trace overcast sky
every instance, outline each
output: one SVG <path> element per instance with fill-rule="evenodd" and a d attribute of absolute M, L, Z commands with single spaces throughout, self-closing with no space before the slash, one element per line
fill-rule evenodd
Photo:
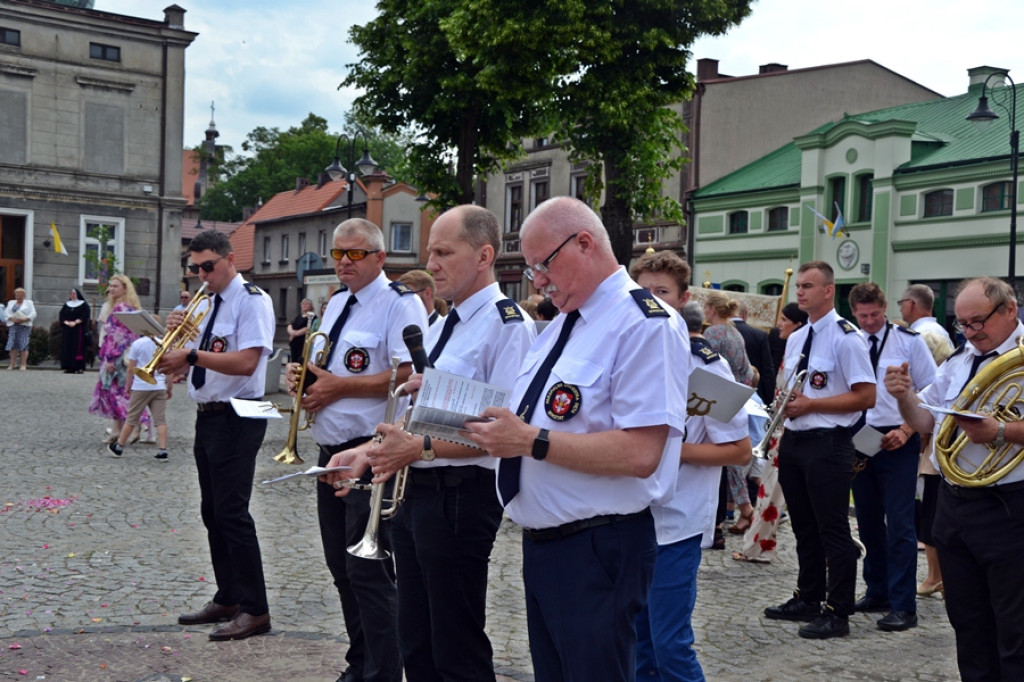
<path fill-rule="evenodd" d="M 185 145 L 199 144 L 210 119 L 210 101 L 215 101 L 219 142 L 238 149 L 248 133 L 257 126 L 285 128 L 299 124 L 310 111 L 327 119 L 331 130 L 339 130 L 355 93 L 338 89 L 347 65 L 359 57 L 348 41 L 348 27 L 368 21 L 376 14 L 374 3 L 349 0 L 306 0 L 302 3 L 273 0 L 175 0 L 186 9 L 185 28 L 200 34 L 186 52 Z M 702 40 L 693 46 L 693 59 L 718 58 L 720 73 L 736 76 L 754 74 L 760 64 L 778 62 L 795 69 L 868 58 L 945 96 L 966 92 L 968 67 L 990 65 L 1009 69 L 1017 82 L 1024 82 L 1024 54 L 1018 49 L 1020 25 L 1024 24 L 1024 3 L 1017 0 L 932 0 L 926 4 L 893 0 L 861 0 L 855 4 L 814 0 L 758 0 L 749 18 L 723 37 Z M 95 9 L 158 20 L 172 0 L 96 0 Z"/>

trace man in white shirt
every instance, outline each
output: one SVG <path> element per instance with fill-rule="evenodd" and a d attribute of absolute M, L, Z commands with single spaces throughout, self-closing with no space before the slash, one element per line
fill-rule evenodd
<path fill-rule="evenodd" d="M 922 284 L 911 284 L 904 292 L 898 303 L 899 308 L 902 319 L 907 322 L 911 329 L 921 334 L 932 332 L 940 335 L 946 342 L 952 351 L 953 344 L 948 333 L 933 315 L 934 293 L 929 286 Z"/>

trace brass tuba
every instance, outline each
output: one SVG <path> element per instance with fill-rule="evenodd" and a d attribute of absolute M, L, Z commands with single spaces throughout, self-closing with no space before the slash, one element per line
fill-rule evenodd
<path fill-rule="evenodd" d="M 1017 347 L 999 356 L 977 373 L 964 388 L 951 409 L 988 415 L 1004 423 L 1020 421 L 1024 410 L 1024 337 L 1019 337 Z M 969 487 L 982 487 L 998 482 L 1024 460 L 1024 446 L 1008 442 L 1001 446 L 987 445 L 987 454 L 981 463 L 970 462 L 970 472 L 959 463 L 964 449 L 969 442 L 967 435 L 958 429 L 955 417 L 948 415 L 942 421 L 935 442 L 935 452 L 942 474 L 953 484 Z"/>
<path fill-rule="evenodd" d="M 306 419 L 304 424 L 300 426 L 301 404 L 307 382 L 308 366 L 311 361 L 318 367 L 322 367 L 331 345 L 327 333 L 319 332 L 308 333 L 304 346 L 302 362 L 296 381 L 296 395 L 291 408 L 279 409 L 280 412 L 291 412 L 290 428 L 284 449 L 272 458 L 276 461 L 285 464 L 301 464 L 305 461 L 296 452 L 297 435 L 298 431 L 307 430 L 314 421 L 315 415 L 306 414 Z M 317 339 L 322 337 L 324 342 L 323 347 L 313 355 L 313 348 Z"/>
<path fill-rule="evenodd" d="M 160 339 L 156 339 L 157 347 L 150 361 L 143 367 L 136 367 L 134 372 L 137 377 L 149 384 L 156 384 L 156 369 L 163 357 L 167 352 L 181 348 L 190 341 L 195 339 L 199 333 L 199 325 L 211 309 L 210 296 L 206 291 L 208 283 L 204 282 L 187 307 L 183 312 L 184 317 L 180 325 L 172 331 L 168 332 Z M 207 302 L 206 307 L 200 312 L 196 312 L 201 302 Z"/>

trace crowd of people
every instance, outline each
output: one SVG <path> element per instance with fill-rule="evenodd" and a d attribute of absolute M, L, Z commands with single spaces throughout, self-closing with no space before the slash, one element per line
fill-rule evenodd
<path fill-rule="evenodd" d="M 468 205 L 446 210 L 430 229 L 427 267 L 389 281 L 383 232 L 367 219 L 346 219 L 334 231 L 330 252 L 341 287 L 316 312 L 309 298 L 287 328 L 292 358 L 285 375 L 289 389 L 311 415 L 322 468 L 315 492 L 324 559 L 337 591 L 349 643 L 339 681 L 495 680 L 492 647 L 485 630 L 489 558 L 503 514 L 522 527 L 523 582 L 533 671 L 537 680 L 703 680 L 692 623 L 702 551 L 724 547 L 723 520 L 732 508 L 731 532 L 744 536 L 734 560 L 766 564 L 775 558 L 778 523 L 791 522 L 798 564 L 793 597 L 763 609 L 765 619 L 799 622 L 798 637 L 824 640 L 848 635 L 854 612 L 878 613 L 877 630 L 898 633 L 918 626 L 917 599 L 942 593 L 956 637 L 958 666 L 964 680 L 1024 679 L 1024 620 L 1016 527 L 1024 508 L 1024 467 L 992 474 L 991 453 L 1024 444 L 1024 426 L 996 409 L 1005 392 L 973 406 L 957 402 L 966 390 L 1011 360 L 1023 331 L 1013 288 L 986 276 L 964 282 L 955 300 L 955 329 L 965 342 L 957 348 L 932 313 L 935 295 L 926 285 L 909 285 L 896 303 L 902 319 L 889 320 L 890 299 L 876 283 L 857 284 L 848 295 L 853 323 L 838 314 L 834 271 L 826 261 L 803 262 L 796 273 L 795 301 L 780 307 L 772 333 L 748 325 L 744 305 L 721 290 L 691 302 L 689 265 L 673 252 L 645 253 L 628 271 L 617 263 L 600 218 L 582 202 L 561 196 L 538 205 L 521 226 L 521 248 L 536 295 L 516 303 L 503 294 L 494 270 L 502 239 L 499 220 L 485 208 Z M 178 619 L 183 625 L 216 624 L 211 641 L 243 639 L 272 629 L 260 548 L 248 501 L 267 421 L 238 415 L 229 401 L 261 398 L 276 327 L 271 297 L 239 275 L 228 238 L 210 230 L 191 240 L 189 269 L 208 287 L 210 305 L 195 339 L 154 358 L 154 341 L 135 338 L 117 315 L 141 308 L 130 278 L 112 276 L 100 315 L 99 376 L 88 411 L 110 420 L 108 448 L 117 457 L 151 414 L 166 459 L 166 404 L 175 381 L 184 381 L 197 410 L 193 450 L 216 587 L 208 603 Z M 509 401 L 462 425 L 459 443 L 410 432 L 384 415 L 416 396 L 426 366 L 509 391 Z M 722 420 L 688 408 L 688 382 L 699 369 L 754 392 L 749 403 Z M 60 314 L 64 372 L 82 372 L 89 342 L 89 307 L 74 289 Z M 5 309 L 12 370 L 24 356 L 34 308 L 21 289 Z M 378 504 L 399 472 L 405 476 L 404 498 L 383 520 Z M 309 332 L 322 331 L 330 348 L 302 367 Z M 188 291 L 168 318 L 169 331 L 185 322 Z M 927 576 L 918 584 L 918 548 L 924 548 Z M 372 534 L 372 553 L 352 551 Z M 858 567 L 867 591 L 856 595 Z M 852 495 L 857 531 L 849 524 Z"/>

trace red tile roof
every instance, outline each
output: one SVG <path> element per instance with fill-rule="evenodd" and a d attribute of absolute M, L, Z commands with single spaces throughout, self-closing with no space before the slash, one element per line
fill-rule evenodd
<path fill-rule="evenodd" d="M 290 190 L 276 194 L 231 234 L 230 238 L 235 256 L 235 266 L 239 272 L 250 272 L 254 266 L 254 242 L 255 224 L 262 222 L 291 216 L 304 215 L 319 212 L 332 203 L 348 187 L 345 180 L 327 182 L 321 187 L 312 184 L 300 190 Z"/>
<path fill-rule="evenodd" d="M 198 232 L 210 229 L 214 229 L 229 236 L 235 232 L 242 223 L 238 222 L 226 222 L 203 220 L 201 229 L 197 229 L 199 220 L 182 218 L 182 240 L 191 240 Z"/>

